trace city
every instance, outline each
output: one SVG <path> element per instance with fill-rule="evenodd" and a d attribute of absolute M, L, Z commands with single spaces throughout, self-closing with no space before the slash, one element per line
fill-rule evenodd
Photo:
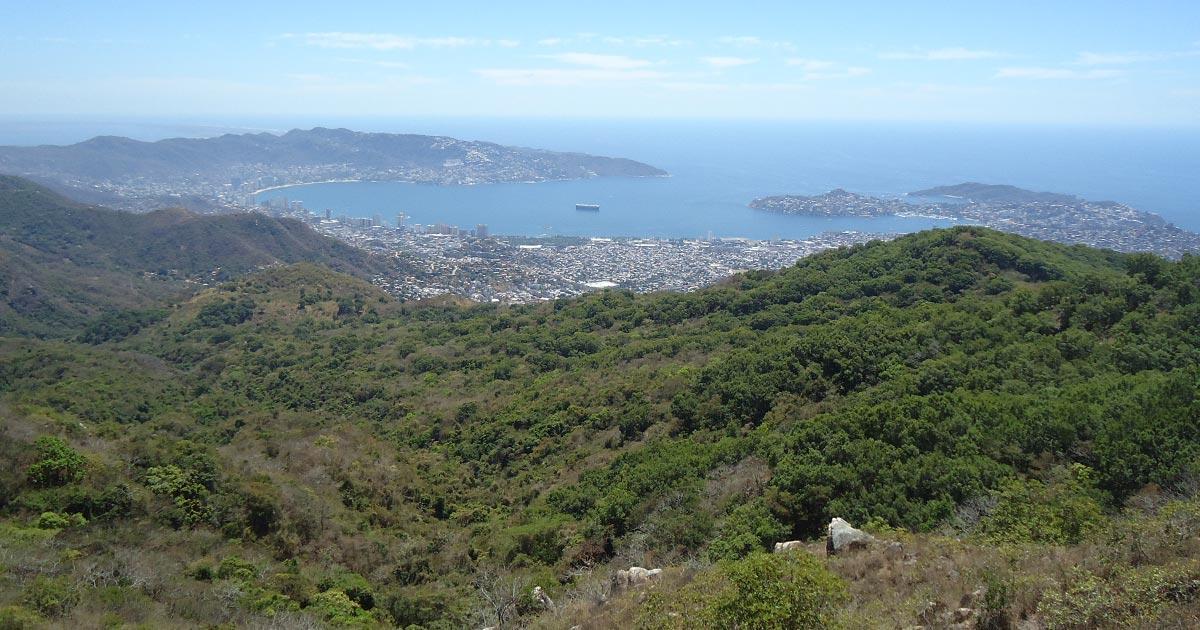
<path fill-rule="evenodd" d="M 857 232 L 831 232 L 800 240 L 603 238 L 557 237 L 538 238 L 489 235 L 485 224 L 468 229 L 445 225 L 408 225 L 401 213 L 393 226 L 386 226 L 379 214 L 369 218 L 332 217 L 332 212 L 313 213 L 298 202 L 280 201 L 274 205 L 259 205 L 258 209 L 276 216 L 300 219 L 323 233 L 396 261 L 392 272 L 375 279 L 376 285 L 404 299 L 421 299 L 449 295 L 479 302 L 524 303 L 563 298 L 609 287 L 642 292 L 665 291 L 690 291 L 716 283 L 738 272 L 756 269 L 780 269 L 791 265 L 800 258 L 822 250 L 874 240 L 888 240 L 896 235 Z"/>

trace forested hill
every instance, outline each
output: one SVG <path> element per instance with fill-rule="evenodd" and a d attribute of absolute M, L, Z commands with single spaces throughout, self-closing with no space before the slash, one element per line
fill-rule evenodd
<path fill-rule="evenodd" d="M 347 273 L 366 276 L 381 264 L 360 250 L 321 235 L 299 222 L 253 214 L 202 216 L 173 208 L 140 215 L 75 203 L 23 178 L 0 175 L 0 257 L 5 263 L 0 270 L 0 335 L 27 332 L 56 335 L 72 332 L 86 320 L 112 309 L 153 307 L 166 296 L 194 291 L 196 282 L 218 281 L 270 265 L 305 261 L 316 262 Z"/>
<path fill-rule="evenodd" d="M 519 181 L 580 178 L 600 176 L 663 176 L 665 171 L 628 159 L 513 147 L 491 143 L 412 134 L 367 133 L 319 127 L 307 130 L 296 129 L 279 135 L 269 133 L 227 134 L 212 138 L 176 138 L 147 142 L 112 136 L 98 137 L 68 146 L 0 147 L 0 171 L 71 180 L 138 182 L 183 180 L 227 183 L 231 177 L 247 178 L 256 174 L 290 174 L 303 180 L 303 172 L 326 178 L 399 179 L 448 183 L 467 183 L 471 181 Z"/>
<path fill-rule="evenodd" d="M 529 307 L 400 305 L 362 282 L 309 265 L 268 269 L 209 290 L 124 339 L 83 342 L 0 340 L 1 471 L 0 602 L 9 613 L 66 625 L 96 618 L 151 625 L 356 624 L 446 628 L 528 624 L 534 627 L 749 627 L 913 625 L 970 601 L 999 624 L 1031 619 L 1055 627 L 1090 627 L 1097 618 L 1177 625 L 1196 616 L 1195 581 L 1200 579 L 1200 506 L 1191 498 L 1200 454 L 1200 258 L 1177 261 L 1046 243 L 979 228 L 955 228 L 821 253 L 778 273 L 752 272 L 696 293 L 640 296 L 615 290 Z M 834 515 L 904 544 L 897 554 L 836 557 L 762 553 L 781 540 L 817 538 Z M 633 565 L 666 568 L 659 586 L 631 593 L 612 588 L 613 572 Z M 535 584 L 557 602 L 553 612 L 530 597 Z"/>

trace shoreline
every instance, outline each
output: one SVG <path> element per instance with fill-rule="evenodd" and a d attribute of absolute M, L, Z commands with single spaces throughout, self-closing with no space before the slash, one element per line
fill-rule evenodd
<path fill-rule="evenodd" d="M 398 179 L 334 179 L 282 184 L 254 190 L 248 194 L 255 196 L 270 191 L 296 187 L 335 183 L 398 183 L 418 185 L 426 185 L 450 187 L 469 187 L 487 185 L 518 184 L 528 185 L 557 182 L 584 181 L 594 179 L 617 178 L 642 179 L 664 179 L 671 178 L 672 174 L 666 173 L 662 175 L 631 175 L 627 176 L 615 175 L 605 175 L 589 178 L 567 178 L 515 181 L 456 183 L 446 184 L 437 182 L 417 181 Z"/>

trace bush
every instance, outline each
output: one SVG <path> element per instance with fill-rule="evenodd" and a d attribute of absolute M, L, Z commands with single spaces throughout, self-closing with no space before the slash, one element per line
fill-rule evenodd
<path fill-rule="evenodd" d="M 1012 480 L 995 493 L 996 505 L 979 523 L 980 532 L 992 542 L 1044 542 L 1062 544 L 1077 544 L 1088 534 L 1097 529 L 1105 522 L 1101 501 L 1092 480 L 1092 471 L 1083 465 L 1075 464 L 1071 469 L 1058 471 L 1060 478 L 1045 484 L 1035 480 L 1024 481 Z"/>
<path fill-rule="evenodd" d="M 1049 629 L 1068 628 L 1123 627 L 1155 627 L 1154 618 L 1172 604 L 1195 602 L 1200 592 L 1200 565 L 1194 562 L 1164 567 L 1149 567 L 1119 570 L 1106 577 L 1084 572 L 1076 572 L 1062 591 L 1049 591 L 1039 604 L 1038 611 Z"/>
<path fill-rule="evenodd" d="M 255 577 L 257 570 L 254 564 L 237 556 L 229 556 L 222 560 L 217 569 L 216 574 L 216 578 L 223 579 L 251 580 Z"/>
<path fill-rule="evenodd" d="M 83 456 L 69 446 L 62 439 L 52 436 L 40 436 L 34 443 L 38 458 L 29 468 L 27 474 L 29 481 L 36 486 L 43 487 L 60 486 L 81 481 L 85 475 L 86 461 Z"/>
<path fill-rule="evenodd" d="M 308 610 L 318 615 L 324 621 L 335 626 L 342 626 L 365 625 L 373 622 L 370 614 L 364 610 L 343 591 L 334 589 L 321 592 L 317 594 L 311 599 Z"/>
<path fill-rule="evenodd" d="M 739 506 L 732 510 L 721 525 L 718 537 L 709 544 L 708 555 L 713 561 L 738 559 L 756 551 L 765 549 L 768 545 L 784 538 L 789 532 L 789 528 L 777 520 L 771 513 L 761 498 Z"/>
<path fill-rule="evenodd" d="M 677 592 L 666 596 L 656 594 L 651 597 L 640 624 L 646 626 L 659 625 L 652 621 L 670 618 L 686 627 L 762 629 L 824 628 L 833 624 L 835 610 L 848 600 L 845 584 L 828 570 L 814 557 L 805 553 L 773 554 L 756 552 L 740 560 L 722 562 Z"/>
<path fill-rule="evenodd" d="M 35 525 L 40 529 L 63 529 L 74 526 L 79 527 L 87 524 L 87 520 L 80 514 L 62 514 L 55 512 L 44 512 L 35 520 Z"/>
<path fill-rule="evenodd" d="M 0 630 L 23 630 L 36 628 L 40 628 L 44 626 L 44 619 L 34 612 L 20 606 L 11 605 L 0 607 Z"/>
<path fill-rule="evenodd" d="M 375 605 L 375 596 L 370 583 L 361 575 L 347 571 L 340 571 L 320 581 L 317 586 L 322 591 L 330 591 L 334 590 L 343 592 L 347 597 L 364 610 L 371 610 Z"/>
<path fill-rule="evenodd" d="M 72 589 L 64 577 L 51 577 L 39 575 L 25 587 L 22 597 L 22 602 L 45 616 L 57 616 L 63 614 L 76 602 L 77 592 Z"/>

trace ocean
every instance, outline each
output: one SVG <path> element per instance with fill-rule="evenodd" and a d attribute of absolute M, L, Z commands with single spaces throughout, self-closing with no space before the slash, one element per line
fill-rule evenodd
<path fill-rule="evenodd" d="M 104 124 L 75 121 L 67 127 L 0 120 L 0 143 L 70 142 L 106 131 L 148 140 L 173 135 L 198 136 L 237 130 L 280 130 L 317 125 L 343 126 L 358 130 L 423 133 L 533 147 L 625 157 L 648 163 L 671 172 L 669 179 L 605 178 L 577 181 L 449 187 L 398 183 L 325 183 L 263 192 L 260 198 L 288 197 L 318 211 L 328 208 L 340 216 L 382 215 L 390 221 L 403 211 L 412 223 L 447 223 L 469 228 L 485 223 L 493 234 L 607 236 L 802 238 L 826 231 L 905 232 L 947 223 L 925 218 L 831 219 L 774 215 L 745 207 L 754 197 L 777 194 L 819 194 L 838 187 L 860 193 L 893 196 L 931 186 L 969 181 L 1010 184 L 1031 189 L 1076 194 L 1089 199 L 1118 201 L 1160 215 L 1183 228 L 1200 231 L 1200 130 L 1132 127 L 992 126 L 960 124 L 741 121 L 448 119 L 293 120 L 109 122 Z M 575 203 L 600 204 L 600 213 L 576 212 Z"/>

